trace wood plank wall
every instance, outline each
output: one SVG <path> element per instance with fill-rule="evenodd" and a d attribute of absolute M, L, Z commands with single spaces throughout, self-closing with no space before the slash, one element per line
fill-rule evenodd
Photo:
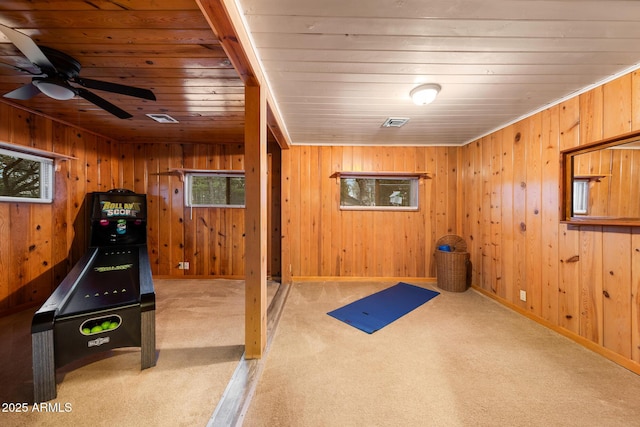
<path fill-rule="evenodd" d="M 0 103 L 0 141 L 36 148 L 75 157 L 60 164 L 60 169 L 55 175 L 55 195 L 53 204 L 0 203 L 0 316 L 42 303 L 51 293 L 87 249 L 85 197 L 88 192 L 125 188 L 148 194 L 149 220 L 148 241 L 154 276 L 205 276 L 244 277 L 244 209 L 197 208 L 191 209 L 184 206 L 183 184 L 178 174 L 169 172 L 173 168 L 214 169 L 244 169 L 243 145 L 221 144 L 201 145 L 179 144 L 132 144 L 115 142 L 96 135 L 5 104 Z M 279 216 L 273 219 L 273 236 L 280 241 Z M 279 253 L 269 267 L 279 274 Z M 189 270 L 177 269 L 179 261 L 189 261 Z"/>
<path fill-rule="evenodd" d="M 640 129 L 640 74 L 634 72 L 550 108 L 480 139 L 460 149 L 461 228 L 459 232 L 469 242 L 473 271 L 473 283 L 484 291 L 538 319 L 585 342 L 635 371 L 640 372 L 640 234 L 639 228 L 602 226 L 570 226 L 559 223 L 559 150 Z M 526 291 L 527 302 L 520 301 L 520 290 Z M 626 197 L 620 196 L 618 204 Z"/>
<path fill-rule="evenodd" d="M 632 227 L 590 226 L 573 227 L 558 223 L 559 150 L 640 129 L 640 76 L 636 71 L 541 112 L 463 147 L 334 147 L 296 146 L 282 153 L 283 266 L 294 277 L 336 276 L 345 277 L 435 277 L 433 254 L 436 239 L 447 233 L 461 234 L 467 242 L 472 261 L 474 285 L 501 300 L 604 351 L 619 362 L 640 372 L 640 230 Z M 56 198 L 52 205 L 0 203 L 0 315 L 44 300 L 83 252 L 84 227 L 74 227 L 82 217 L 84 194 L 122 186 L 149 194 L 150 227 L 149 242 L 155 275 L 208 275 L 243 276 L 243 211 L 184 207 L 181 178 L 168 172 L 172 168 L 243 169 L 243 154 L 239 145 L 142 144 L 118 143 L 0 103 L 0 140 L 78 157 L 63 163 L 56 175 Z M 381 171 L 430 172 L 431 179 L 421 180 L 419 212 L 373 212 L 339 211 L 339 183 L 329 175 L 337 171 Z M 178 261 L 190 261 L 191 270 L 177 270 Z M 527 302 L 519 301 L 520 289 L 527 292 Z"/>
<path fill-rule="evenodd" d="M 0 103 L 0 141 L 45 150 L 75 157 L 75 160 L 61 162 L 59 171 L 55 173 L 55 194 L 53 204 L 9 203 L 0 203 L 0 315 L 34 305 L 45 300 L 86 249 L 84 196 L 86 192 L 107 190 L 118 184 L 117 144 L 93 134 L 64 125 L 35 114 Z"/>
<path fill-rule="evenodd" d="M 146 192 L 148 200 L 148 241 L 152 271 L 155 276 L 218 276 L 243 278 L 244 272 L 244 209 L 232 208 L 192 208 L 185 206 L 184 199 L 183 181 L 178 173 L 171 171 L 177 169 L 222 170 L 244 170 L 243 146 L 228 144 L 195 145 L 189 144 L 122 144 L 120 146 L 120 170 L 123 187 L 139 192 Z M 183 261 L 189 262 L 189 270 L 178 270 L 178 264 Z"/>
<path fill-rule="evenodd" d="M 457 147 L 360 147 L 295 146 L 282 152 L 283 184 L 282 190 L 283 228 L 283 269 L 288 269 L 294 278 L 325 276 L 354 277 L 435 277 L 434 253 L 435 240 L 456 230 L 457 179 Z M 388 172 L 429 172 L 430 179 L 420 179 L 419 211 L 415 212 L 371 211 L 340 211 L 339 206 L 340 183 L 332 174 L 339 171 Z"/>
<path fill-rule="evenodd" d="M 575 174 L 585 176 L 596 175 L 601 177 L 589 180 L 588 216 L 609 216 L 625 218 L 640 218 L 640 204 L 628 195 L 637 194 L 640 190 L 640 179 L 633 178 L 633 174 L 640 170 L 640 150 L 636 149 L 616 149 L 614 150 L 598 151 L 577 156 L 574 161 Z"/>

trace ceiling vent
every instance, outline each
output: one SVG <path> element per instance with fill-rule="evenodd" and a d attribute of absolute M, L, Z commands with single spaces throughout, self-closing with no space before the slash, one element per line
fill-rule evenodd
<path fill-rule="evenodd" d="M 177 120 L 167 114 L 146 114 L 148 117 L 160 123 L 179 123 Z"/>
<path fill-rule="evenodd" d="M 391 117 L 386 119 L 386 120 L 382 125 L 382 127 L 401 127 L 406 124 L 409 120 L 409 118 L 393 118 Z"/>

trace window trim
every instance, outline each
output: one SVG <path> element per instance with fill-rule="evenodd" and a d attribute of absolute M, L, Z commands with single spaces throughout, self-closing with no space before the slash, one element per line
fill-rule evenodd
<path fill-rule="evenodd" d="M 338 206 L 339 210 L 350 211 L 405 211 L 415 212 L 420 210 L 420 179 L 430 179 L 428 172 L 363 172 L 340 171 L 342 172 L 336 172 L 330 176 L 335 177 L 339 188 Z M 359 178 L 364 179 L 373 179 L 380 180 L 384 179 L 393 180 L 408 180 L 412 181 L 411 188 L 412 196 L 415 200 L 415 205 L 409 206 L 373 206 L 343 205 L 342 203 L 340 187 L 342 178 L 348 179 L 349 178 L 355 179 Z"/>
<path fill-rule="evenodd" d="M 30 153 L 28 148 L 15 148 L 7 144 L 2 143 L 0 146 L 0 154 L 32 161 L 39 162 L 41 166 L 40 169 L 40 196 L 36 198 L 34 197 L 20 197 L 0 195 L 0 202 L 19 203 L 34 203 L 49 204 L 53 203 L 55 192 L 55 184 L 56 158 L 46 157 L 42 155 Z"/>
<path fill-rule="evenodd" d="M 191 177 L 196 176 L 208 176 L 226 178 L 245 178 L 245 174 L 244 170 L 202 170 L 176 169 L 181 175 L 184 185 L 184 202 L 186 207 L 193 208 L 224 208 L 241 209 L 245 208 L 246 202 L 246 192 L 245 195 L 245 203 L 236 205 L 236 204 L 192 204 L 191 184 L 192 182 Z"/>

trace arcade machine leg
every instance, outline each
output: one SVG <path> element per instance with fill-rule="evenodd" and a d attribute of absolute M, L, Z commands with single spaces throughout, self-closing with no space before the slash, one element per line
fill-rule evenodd
<path fill-rule="evenodd" d="M 156 354 L 155 313 L 155 309 L 141 312 L 141 369 L 144 369 L 152 367 L 156 365 Z"/>
<path fill-rule="evenodd" d="M 32 333 L 33 378 L 34 394 L 34 402 L 37 403 L 52 400 L 57 396 L 55 373 L 54 344 L 53 329 Z"/>

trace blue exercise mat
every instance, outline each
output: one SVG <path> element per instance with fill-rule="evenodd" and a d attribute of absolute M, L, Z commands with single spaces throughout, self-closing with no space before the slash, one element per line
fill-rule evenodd
<path fill-rule="evenodd" d="M 396 285 L 351 303 L 333 311 L 326 313 L 329 315 L 354 327 L 370 334 L 380 329 L 415 309 L 438 295 L 438 292 L 401 282 Z"/>

